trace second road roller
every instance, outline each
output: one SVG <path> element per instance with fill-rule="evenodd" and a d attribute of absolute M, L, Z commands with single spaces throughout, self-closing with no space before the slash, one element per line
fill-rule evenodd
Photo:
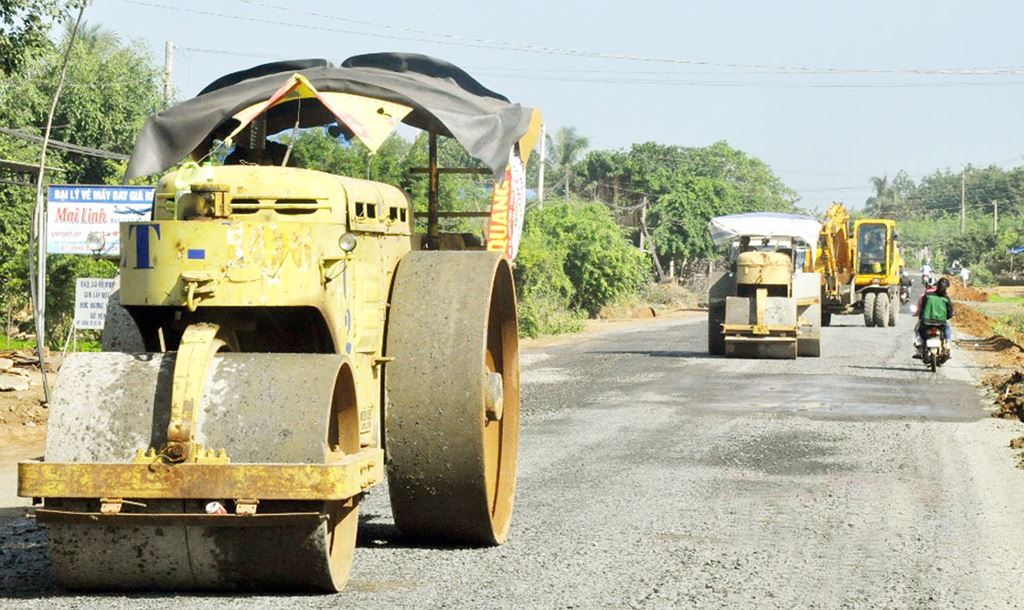
<path fill-rule="evenodd" d="M 120 281 L 104 335 L 107 352 L 71 355 L 58 372 L 43 460 L 19 464 L 19 495 L 35 498 L 37 520 L 45 524 L 56 583 L 71 589 L 290 589 L 335 591 L 344 588 L 356 546 L 360 499 L 386 476 L 394 519 L 403 536 L 445 545 L 496 545 L 507 539 L 515 491 L 519 425 L 519 371 L 515 293 L 508 257 L 524 167 L 539 132 L 540 114 L 489 90 L 452 64 L 420 55 L 381 53 L 350 58 L 338 67 L 321 60 L 279 62 L 220 77 L 196 97 L 149 118 L 137 139 L 126 178 L 163 173 L 156 187 L 151 220 L 120 225 Z M 408 195 L 391 185 L 287 166 L 300 129 L 322 129 L 375 150 L 401 122 L 429 133 L 429 166 L 420 170 L 430 184 L 425 221 L 418 224 Z M 492 213 L 476 213 L 487 222 L 495 242 L 483 244 L 472 236 L 442 233 L 438 180 L 452 170 L 494 175 Z M 437 138 L 452 137 L 482 164 L 475 168 L 438 168 Z"/>

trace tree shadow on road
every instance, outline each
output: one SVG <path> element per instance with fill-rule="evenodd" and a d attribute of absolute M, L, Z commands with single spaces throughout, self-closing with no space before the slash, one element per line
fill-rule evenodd
<path fill-rule="evenodd" d="M 664 350 L 596 350 L 584 352 L 588 354 L 603 354 L 610 355 L 614 354 L 625 355 L 637 355 L 661 358 L 698 358 L 703 359 L 716 358 L 720 358 L 720 356 L 713 355 L 705 351 L 686 351 Z"/>
<path fill-rule="evenodd" d="M 929 372 L 927 368 L 922 365 L 917 367 L 907 367 L 885 366 L 867 366 L 851 365 L 850 368 L 856 369 L 886 371 L 896 371 L 919 372 L 925 373 Z"/>

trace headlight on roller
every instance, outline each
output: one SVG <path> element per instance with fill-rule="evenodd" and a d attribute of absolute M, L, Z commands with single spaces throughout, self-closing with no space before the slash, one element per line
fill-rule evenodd
<path fill-rule="evenodd" d="M 339 239 L 339 246 L 341 250 L 347 253 L 353 251 L 357 245 L 357 240 L 356 235 L 350 232 L 345 232 Z"/>

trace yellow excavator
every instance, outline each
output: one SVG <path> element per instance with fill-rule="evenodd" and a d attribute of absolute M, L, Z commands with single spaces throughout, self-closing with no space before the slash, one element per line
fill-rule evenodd
<path fill-rule="evenodd" d="M 822 326 L 830 326 L 832 314 L 863 314 L 866 327 L 895 326 L 900 304 L 899 296 L 900 274 L 903 263 L 898 243 L 898 235 L 895 220 L 878 218 L 851 220 L 848 210 L 842 203 L 833 203 L 828 210 L 821 229 L 816 267 L 821 276 Z"/>

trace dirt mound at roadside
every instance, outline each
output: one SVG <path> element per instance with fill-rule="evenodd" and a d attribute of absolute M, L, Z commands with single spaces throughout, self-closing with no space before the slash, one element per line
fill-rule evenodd
<path fill-rule="evenodd" d="M 996 393 L 997 410 L 991 414 L 995 417 L 1007 419 L 1024 419 L 1024 374 L 1019 370 L 1009 375 L 987 379 L 986 382 Z"/>
<path fill-rule="evenodd" d="M 956 343 L 962 348 L 974 352 L 975 357 L 983 366 L 1007 369 L 1024 369 L 1024 338 L 1017 335 L 1007 336 L 998 331 L 1007 332 L 1006 328 L 995 319 L 982 313 L 967 304 L 959 303 L 954 307 L 955 315 L 952 321 L 957 330 L 973 336 L 978 339 L 956 339 Z M 995 387 L 995 382 L 986 379 L 988 385 Z M 997 382 L 1003 382 L 1001 377 Z"/>
<path fill-rule="evenodd" d="M 990 337 L 996 334 L 994 330 L 996 320 L 969 306 L 957 303 L 954 307 L 954 315 L 952 322 L 956 328 L 961 329 L 965 332 L 977 337 Z"/>
<path fill-rule="evenodd" d="M 598 314 L 598 319 L 607 320 L 642 319 L 648 319 L 657 317 L 657 311 L 652 307 L 648 305 L 642 305 L 630 307 L 604 306 Z"/>
<path fill-rule="evenodd" d="M 959 284 L 959 279 L 949 278 L 950 282 L 950 286 L 948 290 L 949 296 L 954 300 L 966 301 L 983 302 L 988 301 L 988 293 L 971 286 L 965 287 Z"/>
<path fill-rule="evenodd" d="M 0 439 L 10 428 L 31 427 L 45 424 L 49 411 L 44 404 L 42 380 L 38 367 L 38 359 L 35 353 L 29 350 L 2 350 L 0 354 Z M 55 361 L 59 361 L 59 357 L 55 356 L 47 361 L 48 367 L 54 367 Z"/>

